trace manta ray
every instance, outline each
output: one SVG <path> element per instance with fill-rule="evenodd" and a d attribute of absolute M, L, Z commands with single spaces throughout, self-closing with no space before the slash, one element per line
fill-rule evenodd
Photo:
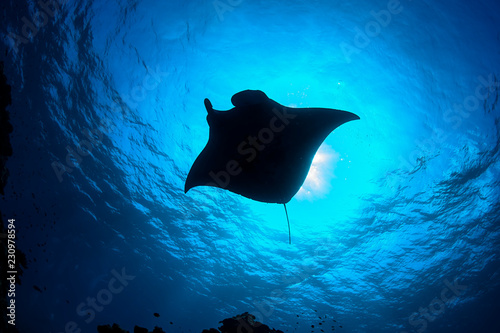
<path fill-rule="evenodd" d="M 191 167 L 185 182 L 185 193 L 195 186 L 210 186 L 222 188 L 260 202 L 284 204 L 287 216 L 286 205 L 301 187 L 306 178 L 315 155 L 321 144 L 332 131 L 344 123 L 361 118 L 353 113 L 340 110 L 324 108 L 293 108 L 284 106 L 269 98 L 261 90 L 246 90 L 237 93 L 230 98 L 234 108 L 227 111 L 215 110 L 208 98 L 204 100 L 209 128 L 209 137 L 208 142 Z"/>

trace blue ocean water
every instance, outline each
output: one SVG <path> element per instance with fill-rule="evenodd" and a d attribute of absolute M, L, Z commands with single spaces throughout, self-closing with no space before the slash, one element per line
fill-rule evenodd
<path fill-rule="evenodd" d="M 6 163 L 10 173 L 1 204 L 3 222 L 14 218 L 18 248 L 27 254 L 28 264 L 16 289 L 16 326 L 20 332 L 96 332 L 97 325 L 117 323 L 123 328 L 162 326 L 168 332 L 198 332 L 217 325 L 220 320 L 245 312 L 253 313 L 261 323 L 289 332 L 353 332 L 499 332 L 500 264 L 500 130 L 498 101 L 500 66 L 500 3 L 494 0 L 466 1 L 267 1 L 232 0 L 198 1 L 22 1 L 2 1 L 1 56 L 12 92 L 11 120 L 13 154 Z M 304 186 L 288 205 L 293 243 L 288 245 L 288 229 L 282 205 L 259 203 L 220 189 L 199 187 L 184 194 L 184 182 L 192 163 L 209 139 L 203 100 L 208 97 L 219 111 L 231 108 L 230 96 L 244 89 L 259 89 L 281 104 L 296 107 L 324 107 L 351 111 L 362 118 L 335 129 L 320 148 Z"/>

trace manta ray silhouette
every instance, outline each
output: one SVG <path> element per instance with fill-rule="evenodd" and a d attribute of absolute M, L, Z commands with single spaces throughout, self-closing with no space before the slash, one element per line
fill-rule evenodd
<path fill-rule="evenodd" d="M 298 191 L 306 178 L 314 157 L 321 144 L 334 129 L 347 122 L 361 118 L 350 112 L 324 108 L 294 108 L 286 107 L 268 98 L 264 92 L 257 90 L 244 90 L 232 96 L 231 101 L 235 107 L 228 111 L 216 111 L 209 100 L 205 98 L 204 103 L 208 113 L 207 120 L 210 128 L 208 143 L 192 165 L 185 183 L 185 193 L 195 186 L 212 186 L 222 188 L 254 200 L 270 203 L 279 203 L 286 204 Z"/>

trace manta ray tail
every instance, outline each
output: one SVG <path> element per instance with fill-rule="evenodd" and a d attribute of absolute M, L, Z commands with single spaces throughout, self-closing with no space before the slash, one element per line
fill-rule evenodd
<path fill-rule="evenodd" d="M 286 204 L 284 204 L 284 207 L 285 211 L 288 224 L 289 234 L 289 244 L 291 244 L 291 237 L 290 226 L 289 219 L 287 211 Z"/>

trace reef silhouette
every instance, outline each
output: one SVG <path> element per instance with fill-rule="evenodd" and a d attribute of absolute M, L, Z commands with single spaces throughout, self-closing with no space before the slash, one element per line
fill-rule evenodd
<path fill-rule="evenodd" d="M 245 313 L 219 321 L 223 324 L 218 329 L 212 328 L 203 330 L 202 333 L 285 333 L 282 331 L 269 328 L 268 326 L 255 320 L 255 316 L 246 312 Z M 116 323 L 111 326 L 109 325 L 102 325 L 97 327 L 98 333 L 130 333 L 130 332 L 122 329 Z M 151 331 L 147 331 L 149 330 L 135 325 L 133 333 L 166 333 L 162 328 L 156 327 Z"/>

